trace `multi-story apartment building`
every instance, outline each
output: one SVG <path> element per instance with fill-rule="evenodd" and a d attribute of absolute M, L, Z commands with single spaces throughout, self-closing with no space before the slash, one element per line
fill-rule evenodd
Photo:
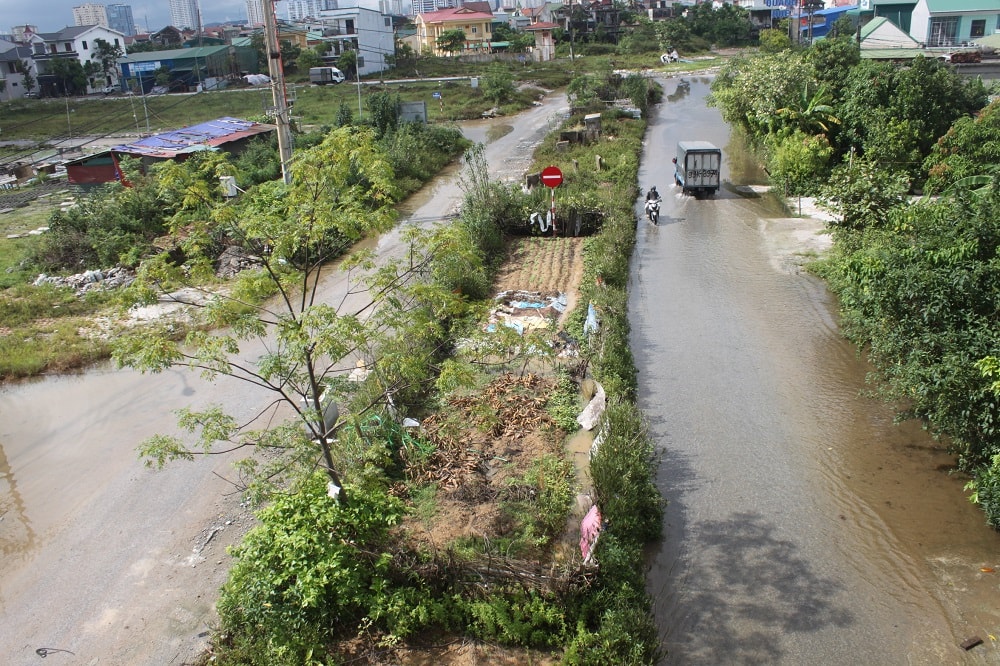
<path fill-rule="evenodd" d="M 253 26 L 264 25 L 264 3 L 270 0 L 247 0 L 246 5 L 248 21 L 248 25 Z"/>
<path fill-rule="evenodd" d="M 104 27 L 109 27 L 108 17 L 105 5 L 88 3 L 78 6 L 72 8 L 74 23 L 75 26 L 83 26 L 98 25 Z"/>
<path fill-rule="evenodd" d="M 123 4 L 110 4 L 106 6 L 108 22 L 107 26 L 111 29 L 131 37 L 137 33 L 134 22 L 132 9 L 131 5 Z"/>
<path fill-rule="evenodd" d="M 308 18 L 315 19 L 319 17 L 321 11 L 328 8 L 335 9 L 338 5 L 337 1 L 329 2 L 326 0 L 288 0 L 286 4 L 288 19 L 291 21 L 301 21 Z"/>
<path fill-rule="evenodd" d="M 178 29 L 196 29 L 200 27 L 199 6 L 197 0 L 170 0 L 169 7 L 171 19 L 171 24 Z"/>

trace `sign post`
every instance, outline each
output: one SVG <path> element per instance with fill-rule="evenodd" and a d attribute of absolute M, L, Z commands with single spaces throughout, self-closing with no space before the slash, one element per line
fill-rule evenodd
<path fill-rule="evenodd" d="M 551 195 L 550 200 L 550 213 L 553 236 L 556 236 L 556 225 L 555 198 L 554 196 L 555 188 L 562 184 L 563 180 L 563 175 L 560 169 L 555 166 L 547 166 L 540 174 L 540 179 L 543 185 L 550 188 Z"/>

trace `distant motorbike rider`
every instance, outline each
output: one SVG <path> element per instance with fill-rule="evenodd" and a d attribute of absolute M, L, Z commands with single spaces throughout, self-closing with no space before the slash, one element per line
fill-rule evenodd
<path fill-rule="evenodd" d="M 646 216 L 654 225 L 658 223 L 659 213 L 659 205 L 661 201 L 661 198 L 654 185 L 647 193 L 644 207 Z"/>

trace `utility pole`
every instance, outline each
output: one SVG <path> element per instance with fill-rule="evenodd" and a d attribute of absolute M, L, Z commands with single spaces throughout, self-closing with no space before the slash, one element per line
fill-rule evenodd
<path fill-rule="evenodd" d="M 274 0 L 262 0 L 265 29 L 265 43 L 275 111 L 275 120 L 277 128 L 279 153 L 284 184 L 289 184 L 291 180 L 290 164 L 292 156 L 292 141 L 286 95 L 282 61 L 278 39 Z"/>
<path fill-rule="evenodd" d="M 571 67 L 575 60 L 574 49 L 574 36 L 575 38 L 573 15 L 573 1 L 569 0 L 569 17 L 570 39 L 570 51 Z"/>

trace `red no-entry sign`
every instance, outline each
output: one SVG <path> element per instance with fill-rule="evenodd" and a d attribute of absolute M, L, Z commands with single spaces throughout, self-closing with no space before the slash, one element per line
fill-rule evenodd
<path fill-rule="evenodd" d="M 540 178 L 542 184 L 550 188 L 558 187 L 563 181 L 563 175 L 560 169 L 555 166 L 549 166 L 541 171 Z"/>

